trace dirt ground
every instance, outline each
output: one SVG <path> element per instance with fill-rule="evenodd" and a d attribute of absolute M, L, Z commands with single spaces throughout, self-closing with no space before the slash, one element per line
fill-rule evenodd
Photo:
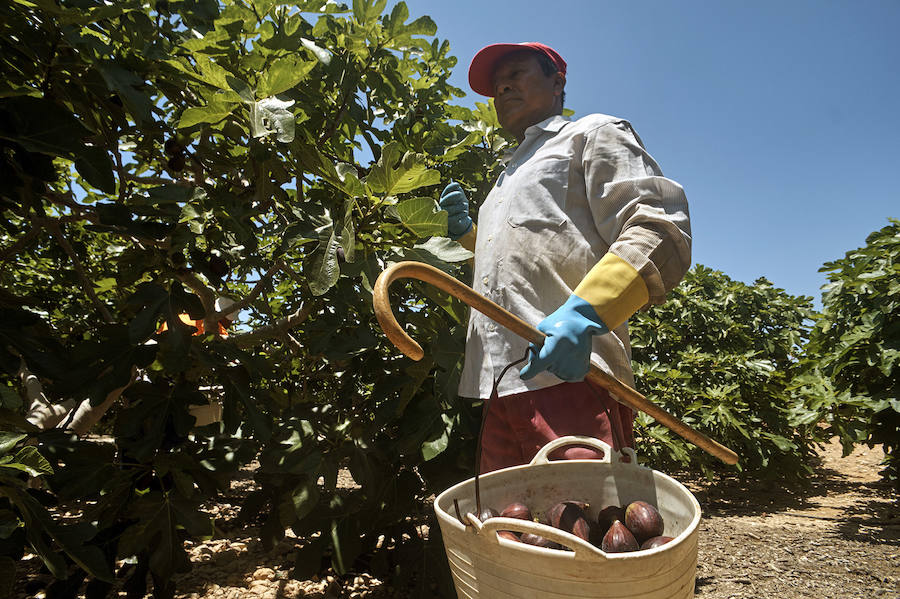
<path fill-rule="evenodd" d="M 703 511 L 700 529 L 696 597 L 700 599 L 728 599 L 764 597 L 834 599 L 900 598 L 900 502 L 892 488 L 878 480 L 881 451 L 860 448 L 844 459 L 837 443 L 826 446 L 820 453 L 807 490 L 762 484 L 749 486 L 733 481 L 682 480 L 696 496 Z M 437 591 L 435 565 L 422 555 L 421 544 L 406 556 L 411 563 L 421 565 L 411 578 L 392 584 L 365 572 L 339 577 L 329 574 L 305 580 L 293 580 L 290 574 L 294 564 L 292 552 L 299 539 L 290 536 L 267 553 L 256 539 L 254 527 L 235 523 L 238 506 L 253 483 L 249 475 L 234 482 L 231 494 L 211 508 L 223 537 L 189 546 L 194 571 L 179 578 L 177 599 L 382 598 L 436 599 L 443 596 Z M 17 581 L 18 597 L 44 597 L 38 576 Z M 37 565 L 37 557 L 26 557 L 33 567 Z"/>
<path fill-rule="evenodd" d="M 849 599 L 880 597 L 896 599 L 900 596 L 900 504 L 893 489 L 880 481 L 877 473 L 884 454 L 878 449 L 859 448 L 847 458 L 841 458 L 841 446 L 835 442 L 821 450 L 809 490 L 766 487 L 747 488 L 736 484 L 689 484 L 704 512 L 700 532 L 696 596 L 703 599 L 722 599 L 763 597 Z"/>

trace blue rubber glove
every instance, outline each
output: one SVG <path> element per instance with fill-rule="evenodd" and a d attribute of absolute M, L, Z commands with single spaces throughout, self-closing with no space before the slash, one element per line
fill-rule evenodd
<path fill-rule="evenodd" d="M 453 240 L 457 240 L 468 232 L 473 227 L 473 222 L 468 213 L 468 200 L 459 183 L 451 182 L 444 189 L 439 200 L 439 203 L 442 209 L 448 211 L 448 235 Z"/>
<path fill-rule="evenodd" d="M 589 371 L 589 367 L 593 335 L 609 333 L 608 329 L 598 316 L 593 306 L 573 293 L 563 305 L 539 323 L 537 328 L 547 336 L 543 345 L 539 350 L 532 344 L 531 360 L 519 373 L 523 380 L 530 379 L 545 370 L 566 381 L 582 381 Z"/>

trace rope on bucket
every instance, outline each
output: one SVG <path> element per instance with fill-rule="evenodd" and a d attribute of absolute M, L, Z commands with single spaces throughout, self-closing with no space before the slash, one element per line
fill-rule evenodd
<path fill-rule="evenodd" d="M 500 385 L 500 381 L 509 369 L 520 364 L 529 358 L 528 356 L 533 350 L 530 345 L 525 351 L 525 355 L 514 362 L 510 362 L 504 369 L 500 371 L 500 375 L 494 380 L 494 384 L 491 390 L 491 396 L 484 402 L 484 406 L 481 410 L 481 426 L 478 430 L 478 442 L 475 447 L 475 509 L 479 519 L 481 516 L 481 486 L 479 483 L 478 477 L 481 472 L 481 439 L 484 435 L 484 424 L 487 420 L 487 414 L 495 400 L 501 396 L 497 389 Z M 454 498 L 453 502 L 456 508 L 456 516 L 461 522 L 467 526 L 472 526 L 467 522 L 460 517 L 459 506 Z"/>
<path fill-rule="evenodd" d="M 490 397 L 486 400 L 482 410 L 482 417 L 477 441 L 475 467 L 475 490 L 476 510 L 479 518 L 481 515 L 481 503 L 479 478 L 481 466 L 482 448 L 482 439 L 488 412 L 494 400 L 499 398 L 498 387 L 501 380 L 509 369 L 525 361 L 529 358 L 529 353 L 534 351 L 529 345 L 524 356 L 520 359 L 513 362 L 504 367 L 498 377 L 494 380 Z M 457 507 L 457 514 L 459 518 L 458 505 Z M 462 523 L 469 526 L 467 522 Z"/>
<path fill-rule="evenodd" d="M 482 415 L 476 448 L 475 473 L 474 479 L 476 512 L 480 518 L 482 512 L 479 477 L 481 468 L 482 446 L 483 434 L 488 413 L 495 399 L 499 398 L 498 386 L 501 380 L 511 368 L 520 364 L 528 359 L 530 353 L 535 350 L 529 345 L 524 356 L 504 367 L 498 377 L 494 380 L 489 398 L 485 402 L 482 411 Z M 605 409 L 610 423 L 613 444 L 613 448 L 617 453 L 626 445 L 624 432 L 618 414 L 614 414 L 610 406 L 606 405 Z M 462 517 L 458 503 L 458 499 L 454 497 L 454 506 L 457 517 L 464 525 L 470 526 L 467 520 Z M 600 394 L 589 382 L 588 385 L 598 398 L 602 398 Z M 613 403 L 613 408 L 617 407 Z"/>

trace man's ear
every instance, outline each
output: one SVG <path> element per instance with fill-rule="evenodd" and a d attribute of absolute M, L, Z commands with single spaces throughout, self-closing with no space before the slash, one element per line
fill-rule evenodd
<path fill-rule="evenodd" d="M 557 71 L 554 75 L 554 95 L 559 96 L 564 92 L 566 81 L 565 75 Z"/>

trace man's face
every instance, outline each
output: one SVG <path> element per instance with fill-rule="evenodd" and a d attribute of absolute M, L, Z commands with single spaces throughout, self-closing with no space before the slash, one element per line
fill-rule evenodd
<path fill-rule="evenodd" d="M 501 127 L 514 134 L 521 141 L 524 137 L 525 129 L 560 112 L 558 103 L 566 81 L 559 72 L 549 76 L 545 75 L 534 52 L 524 51 L 511 54 L 503 59 L 494 71 L 493 78 L 495 107 Z"/>

